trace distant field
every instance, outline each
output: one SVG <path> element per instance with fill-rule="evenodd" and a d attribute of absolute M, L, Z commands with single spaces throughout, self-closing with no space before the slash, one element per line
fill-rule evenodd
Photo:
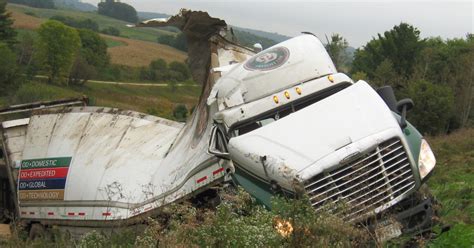
<path fill-rule="evenodd" d="M 163 59 L 169 63 L 170 62 L 175 61 L 184 62 L 187 57 L 186 53 L 162 44 L 144 41 L 128 39 L 120 37 L 116 37 L 112 36 L 102 35 L 102 36 L 114 41 L 123 43 L 125 44 L 121 46 L 109 47 L 108 51 L 111 57 L 111 63 L 125 65 L 134 67 L 139 66 L 148 66 L 151 61 L 159 58 Z"/>
<path fill-rule="evenodd" d="M 111 26 L 118 28 L 121 32 L 121 34 L 131 38 L 116 37 L 112 36 L 102 35 L 106 40 L 109 47 L 109 53 L 111 57 L 111 63 L 116 64 L 136 67 L 141 66 L 147 66 L 152 61 L 161 58 L 168 62 L 175 61 L 184 62 L 187 57 L 186 53 L 165 45 L 156 43 L 157 36 L 167 33 L 174 34 L 168 31 L 146 28 L 129 28 L 125 26 L 126 22 L 106 17 L 90 12 L 82 12 L 67 10 L 38 9 L 20 5 L 8 4 L 8 10 L 12 12 L 12 16 L 15 21 L 13 26 L 24 33 L 28 30 L 37 30 L 41 24 L 45 19 L 55 15 L 61 15 L 79 18 L 89 18 L 94 20 L 99 24 L 100 28 Z"/>
<path fill-rule="evenodd" d="M 93 12 L 83 12 L 70 10 L 56 9 L 44 9 L 34 8 L 26 6 L 14 4 L 8 4 L 7 9 L 24 18 L 25 13 L 33 14 L 35 16 L 42 19 L 47 19 L 56 15 L 61 15 L 81 19 L 89 18 L 95 21 L 99 24 L 99 28 L 102 29 L 108 27 L 114 27 L 120 30 L 122 36 L 134 39 L 156 42 L 158 36 L 166 34 L 175 35 L 173 32 L 151 28 L 144 28 L 136 29 L 125 27 L 129 23 L 122 21 L 97 14 Z M 34 25 L 40 25 L 33 23 L 28 23 L 27 20 L 34 20 L 33 16 L 25 15 L 30 18 L 25 19 L 25 22 L 30 25 L 29 28 L 34 28 Z"/>

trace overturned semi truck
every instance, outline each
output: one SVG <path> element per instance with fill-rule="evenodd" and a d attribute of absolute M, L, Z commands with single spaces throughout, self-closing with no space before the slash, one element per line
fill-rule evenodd
<path fill-rule="evenodd" d="M 430 198 L 413 197 L 429 176 L 436 162 L 430 147 L 420 134 L 406 119 L 407 112 L 414 104 L 407 98 L 397 102 L 390 87 L 374 90 L 364 81 L 355 82 L 345 74 L 338 72 L 321 42 L 313 34 L 303 34 L 257 53 L 251 49 L 238 45 L 224 21 L 210 17 L 204 12 L 182 10 L 180 14 L 165 20 L 156 19 L 140 23 L 137 27 L 176 26 L 188 37 L 189 63 L 195 80 L 202 84 L 202 94 L 193 114 L 185 124 L 131 111 L 100 107 L 88 107 L 74 101 L 64 104 L 43 104 L 15 106 L 0 111 L 4 114 L 20 111 L 31 111 L 29 117 L 6 121 L 1 124 L 3 154 L 2 175 L 2 202 L 6 217 L 18 219 L 27 224 L 44 226 L 105 228 L 139 223 L 144 217 L 158 214 L 162 206 L 194 196 L 218 184 L 231 180 L 241 186 L 263 204 L 271 208 L 271 197 L 280 194 L 297 197 L 305 194 L 316 211 L 333 211 L 349 222 L 361 222 L 397 208 L 394 219 L 384 222 L 393 236 L 429 227 L 433 211 Z M 343 212 L 333 210 L 339 203 L 347 206 Z"/>

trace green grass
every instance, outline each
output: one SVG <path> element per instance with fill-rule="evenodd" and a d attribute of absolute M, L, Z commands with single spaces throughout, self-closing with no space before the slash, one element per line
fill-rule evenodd
<path fill-rule="evenodd" d="M 439 136 L 428 139 L 435 153 L 437 159 L 437 163 L 433 175 L 428 181 L 428 185 L 437 199 L 442 205 L 440 212 L 441 221 L 452 226 L 452 230 L 442 234 L 440 238 L 434 240 L 431 246 L 436 247 L 447 247 L 446 245 L 453 247 L 465 247 L 466 244 L 474 245 L 474 139 L 474 128 L 458 131 L 448 136 Z"/>
<path fill-rule="evenodd" d="M 78 86 L 70 87 L 53 85 L 37 82 L 33 82 L 22 85 L 21 87 L 10 101 L 8 105 L 14 104 L 74 97 L 88 96 L 96 106 L 100 106 L 111 107 L 147 113 L 151 113 L 166 118 L 173 119 L 172 110 L 179 104 L 185 104 L 188 110 L 198 103 L 197 102 L 201 91 L 201 87 L 190 86 L 176 87 L 176 90 L 169 87 L 157 87 L 101 84 L 93 83 L 89 83 L 84 86 Z M 7 105 L 7 99 L 0 99 L 0 107 Z"/>
<path fill-rule="evenodd" d="M 37 36 L 37 32 L 35 30 L 23 29 L 15 29 L 15 30 L 17 33 L 18 40 L 21 40 L 21 36 L 22 38 L 23 36 L 29 34 L 27 35 L 31 35 L 34 38 L 38 37 Z"/>
<path fill-rule="evenodd" d="M 125 43 L 120 41 L 107 38 L 105 38 L 106 44 L 107 42 L 107 47 L 111 48 L 112 47 L 122 46 L 126 45 Z"/>
<path fill-rule="evenodd" d="M 59 9 L 44 9 L 34 8 L 22 5 L 12 4 L 8 4 L 8 8 L 12 10 L 24 13 L 33 13 L 37 17 L 47 19 L 53 16 L 58 15 L 66 16 L 79 19 L 91 19 L 99 24 L 99 30 L 108 27 L 114 27 L 120 30 L 121 36 L 133 39 L 156 42 L 158 36 L 166 34 L 171 35 L 175 35 L 175 33 L 164 30 L 157 29 L 153 28 L 130 28 L 125 26 L 129 23 L 115 19 L 100 15 L 94 12 L 83 12 L 71 10 Z"/>

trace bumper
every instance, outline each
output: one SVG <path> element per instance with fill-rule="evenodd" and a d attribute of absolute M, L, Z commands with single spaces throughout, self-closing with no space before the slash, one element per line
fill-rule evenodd
<path fill-rule="evenodd" d="M 431 231 L 431 229 L 434 225 L 435 214 L 434 205 L 434 199 L 431 198 L 419 199 L 415 196 L 412 196 L 399 203 L 385 213 L 374 220 L 372 220 L 373 224 L 369 224 L 369 229 L 375 233 L 378 240 L 382 242 L 395 238 L 403 234 L 416 235 L 422 234 Z"/>

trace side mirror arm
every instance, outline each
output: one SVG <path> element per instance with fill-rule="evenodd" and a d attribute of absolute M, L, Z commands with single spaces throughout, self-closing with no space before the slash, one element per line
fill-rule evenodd
<path fill-rule="evenodd" d="M 413 108 L 414 107 L 414 103 L 412 99 L 406 98 L 407 99 L 403 99 L 397 102 L 397 110 L 401 115 L 400 123 L 399 123 L 401 128 L 404 129 L 407 127 L 406 117 L 407 113 L 407 111 Z"/>

